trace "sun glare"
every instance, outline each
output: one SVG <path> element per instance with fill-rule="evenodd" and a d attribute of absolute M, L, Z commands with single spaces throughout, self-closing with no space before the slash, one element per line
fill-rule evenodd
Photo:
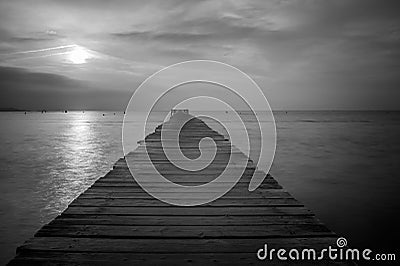
<path fill-rule="evenodd" d="M 81 47 L 76 47 L 69 53 L 68 58 L 72 63 L 77 64 L 81 64 L 86 63 L 87 59 L 88 59 L 91 57 L 90 55 L 85 48 Z"/>

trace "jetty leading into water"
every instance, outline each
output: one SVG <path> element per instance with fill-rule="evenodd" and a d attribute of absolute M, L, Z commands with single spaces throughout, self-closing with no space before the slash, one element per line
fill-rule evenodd
<path fill-rule="evenodd" d="M 154 198 L 148 194 L 138 185 L 128 169 L 125 159 L 122 158 L 115 163 L 112 170 L 98 180 L 71 203 L 66 210 L 49 223 L 41 228 L 34 236 L 17 249 L 16 256 L 9 264 L 14 265 L 212 265 L 296 265 L 335 265 L 344 263 L 326 260 L 320 261 L 279 261 L 275 256 L 273 261 L 262 261 L 257 258 L 257 251 L 267 243 L 269 249 L 295 249 L 312 248 L 320 250 L 329 246 L 336 247 L 337 236 L 319 221 L 314 214 L 282 188 L 273 177 L 264 173 L 266 177 L 261 186 L 252 192 L 248 192 L 248 185 L 253 172 L 257 170 L 250 160 L 242 177 L 235 187 L 221 198 L 201 206 L 185 207 L 170 205 Z M 219 174 L 229 155 L 225 153 L 217 154 L 213 163 L 203 170 L 190 175 L 170 163 L 160 149 L 160 130 L 163 125 L 159 125 L 132 154 L 138 159 L 137 169 L 146 168 L 141 162 L 145 152 L 144 145 L 151 142 L 152 163 L 161 171 L 164 176 L 174 182 L 189 184 L 199 184 L 211 181 Z M 181 148 L 184 154 L 194 155 L 198 152 L 195 148 L 203 137 L 212 137 L 218 147 L 230 145 L 229 140 L 211 128 L 204 121 L 194 117 L 182 127 L 181 137 L 184 144 Z M 180 197 L 173 191 L 162 191 L 166 197 Z M 202 197 L 194 193 L 192 197 Z"/>

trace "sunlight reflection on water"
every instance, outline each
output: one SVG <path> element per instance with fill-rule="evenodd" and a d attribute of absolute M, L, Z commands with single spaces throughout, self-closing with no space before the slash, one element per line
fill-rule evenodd
<path fill-rule="evenodd" d="M 48 113 L 44 114 L 34 112 L 25 114 L 21 113 L 1 113 L 0 118 L 2 124 L 0 154 L 0 180 L 1 210 L 0 215 L 3 226 L 0 230 L 1 237 L 0 246 L 3 250 L 2 254 L 8 258 L 15 253 L 15 247 L 32 235 L 42 224 L 48 222 L 67 207 L 70 202 L 94 182 L 98 178 L 106 173 L 115 161 L 122 156 L 120 137 L 123 113 L 113 113 L 88 112 Z M 0 257 L 0 262 L 6 262 L 6 258 Z"/>

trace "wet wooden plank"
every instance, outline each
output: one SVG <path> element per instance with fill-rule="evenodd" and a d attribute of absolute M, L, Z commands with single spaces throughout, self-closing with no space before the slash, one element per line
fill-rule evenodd
<path fill-rule="evenodd" d="M 104 188 L 109 190 L 113 190 L 113 189 L 117 190 L 119 188 L 123 190 L 127 190 L 131 189 L 133 191 L 137 190 L 141 190 L 142 188 L 137 185 L 116 183 L 117 184 L 109 183 L 94 183 L 91 188 Z M 272 182 L 270 183 L 263 183 L 257 188 L 262 189 L 281 189 L 282 187 L 276 182 Z M 149 190 L 153 191 L 162 192 L 166 192 L 165 186 L 161 185 L 151 185 L 153 186 L 149 186 Z M 225 191 L 225 188 L 223 184 L 214 184 L 216 185 L 211 187 L 207 190 L 212 191 Z M 236 184 L 236 186 L 231 190 L 247 190 L 248 188 L 248 184 Z M 180 191 L 180 189 L 169 188 L 168 191 L 175 192 Z"/>
<path fill-rule="evenodd" d="M 68 224 L 64 226 L 60 225 L 45 226 L 37 232 L 35 236 L 40 237 L 52 236 L 63 237 L 78 237 L 107 238 L 158 238 L 162 239 L 166 238 L 170 239 L 175 238 L 181 239 L 186 238 L 190 239 L 197 238 L 259 238 L 266 239 L 274 237 L 334 236 L 334 234 L 323 225 L 319 224 L 262 225 L 223 225 L 225 226 L 209 225 L 196 226 L 188 225 L 184 226 L 180 225 L 173 225 L 163 226 L 153 225 L 151 226 L 143 225 L 73 225 Z"/>
<path fill-rule="evenodd" d="M 180 253 L 184 252 L 191 253 L 249 253 L 253 254 L 267 242 L 270 247 L 287 248 L 308 248 L 312 247 L 318 249 L 336 245 L 336 237 L 299 237 L 277 238 L 272 238 L 267 241 L 264 239 L 141 239 L 123 239 L 101 238 L 82 238 L 60 237 L 36 237 L 28 241 L 18 248 L 18 252 L 36 251 L 43 251 L 90 252 L 114 252 L 119 253 L 123 252 L 136 253 L 146 252 L 157 253 Z"/>
<path fill-rule="evenodd" d="M 170 216 L 194 215 L 213 216 L 224 216 L 228 215 L 247 216 L 258 216 L 281 215 L 308 215 L 312 214 L 306 207 L 270 207 L 272 206 L 264 207 L 254 206 L 246 208 L 247 207 L 227 207 L 221 206 L 205 207 L 201 206 L 189 207 L 181 207 L 167 206 L 159 207 L 155 206 L 137 207 L 98 207 L 70 206 L 63 212 L 66 214 L 87 214 L 108 215 L 112 214 L 117 215 L 148 215 L 157 216 L 161 215 Z"/>
<path fill-rule="evenodd" d="M 124 187 L 138 187 L 138 185 L 129 181 L 107 182 L 101 181 L 94 183 L 93 187 L 108 186 L 119 187 L 117 186 Z M 145 184 L 149 187 L 165 187 L 165 183 L 163 182 L 143 182 L 143 184 Z M 180 183 L 184 184 L 188 186 L 197 186 L 202 184 L 205 182 L 193 181 L 182 181 L 178 183 Z M 277 182 L 274 180 L 264 180 L 266 181 L 261 184 L 260 188 L 267 187 L 269 187 L 269 185 L 277 185 Z M 216 188 L 221 187 L 225 188 L 226 187 L 226 183 L 232 183 L 230 182 L 214 182 L 212 186 Z M 244 189 L 248 189 L 248 183 L 237 182 L 236 186 L 240 186 Z"/>
<path fill-rule="evenodd" d="M 217 226 L 232 225 L 243 225 L 247 226 L 258 225 L 269 225 L 294 224 L 298 225 L 303 224 L 321 224 L 321 222 L 312 215 L 306 216 L 291 216 L 287 215 L 283 216 L 213 216 L 206 217 L 202 216 L 150 216 L 108 215 L 72 215 L 62 214 L 49 223 L 49 225 L 58 225 L 62 226 L 73 225 L 90 225 L 94 224 L 101 225 L 147 225 L 145 226 L 161 225 L 165 226 L 170 225 L 183 225 L 200 226 L 213 225 Z"/>
<path fill-rule="evenodd" d="M 136 265 L 144 266 L 151 265 L 197 265 L 201 266 L 208 265 L 224 265 L 228 266 L 235 265 L 270 265 L 272 262 L 258 260 L 254 254 L 254 252 L 250 253 L 200 253 L 177 253 L 173 254 L 157 253 L 101 253 L 89 252 L 91 253 L 79 252 L 70 253 L 64 252 L 49 252 L 35 251 L 23 256 L 19 256 L 9 265 L 43 265 L 44 261 L 48 265 L 98 265 L 108 261 L 112 261 L 112 265 Z M 274 260 L 273 264 L 282 266 L 291 265 L 316 266 L 316 261 L 301 261 L 301 264 L 297 261 L 279 261 Z M 350 262 L 343 262 L 324 260 L 318 264 L 327 266 L 344 265 L 354 265 Z"/>
<path fill-rule="evenodd" d="M 69 206 L 89 206 L 93 207 L 97 206 L 120 207 L 127 207 L 150 206 L 168 206 L 168 204 L 152 199 L 131 199 L 133 198 L 126 199 L 104 198 L 83 198 L 79 197 L 79 198 L 73 201 Z M 268 199 L 264 198 L 248 198 L 234 199 L 230 199 L 221 199 L 202 205 L 203 206 L 210 206 L 237 207 L 244 206 L 242 207 L 265 206 L 304 206 L 293 198 L 272 198 Z"/>

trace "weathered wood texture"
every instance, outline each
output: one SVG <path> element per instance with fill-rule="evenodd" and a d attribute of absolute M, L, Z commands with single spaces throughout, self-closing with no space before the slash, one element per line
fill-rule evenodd
<path fill-rule="evenodd" d="M 257 260 L 256 253 L 266 242 L 270 248 L 326 248 L 330 245 L 335 246 L 336 236 L 315 218 L 313 214 L 287 192 L 269 174 L 258 189 L 252 192 L 248 191 L 249 180 L 253 173 L 267 175 L 255 169 L 250 160 L 242 177 L 233 189 L 221 198 L 202 206 L 188 207 L 171 206 L 156 199 L 146 193 L 135 181 L 131 175 L 124 158 L 116 162 L 111 171 L 99 179 L 89 188 L 71 203 L 64 212 L 42 228 L 30 239 L 17 249 L 17 254 L 9 265 L 116 265 L 120 264 L 139 265 L 179 265 L 183 264 L 198 265 L 248 265 L 269 263 Z M 160 126 L 142 142 L 132 155 L 137 157 L 137 166 L 145 175 L 147 166 L 142 164 L 141 159 L 145 150 L 143 145 L 148 145 L 153 162 L 164 176 L 174 182 L 190 185 L 196 185 L 213 180 L 223 168 L 229 155 L 230 142 L 199 119 L 193 119 L 182 128 L 181 137 L 183 153 L 189 157 L 198 155 L 198 141 L 204 137 L 213 137 L 219 150 L 213 163 L 205 169 L 196 173 L 190 173 L 176 168 L 167 161 L 160 147 Z M 328 261 L 279 261 L 275 258 L 271 263 L 275 265 L 313 265 L 317 264 L 334 265 L 344 263 Z M 165 191 L 160 188 L 163 196 L 173 198 L 180 197 L 173 190 Z M 189 195 L 194 198 L 202 198 L 205 192 Z M 233 150 L 239 156 L 245 156 L 237 150 Z M 153 183 L 155 190 L 159 184 Z M 214 189 L 219 190 L 218 183 Z"/>

